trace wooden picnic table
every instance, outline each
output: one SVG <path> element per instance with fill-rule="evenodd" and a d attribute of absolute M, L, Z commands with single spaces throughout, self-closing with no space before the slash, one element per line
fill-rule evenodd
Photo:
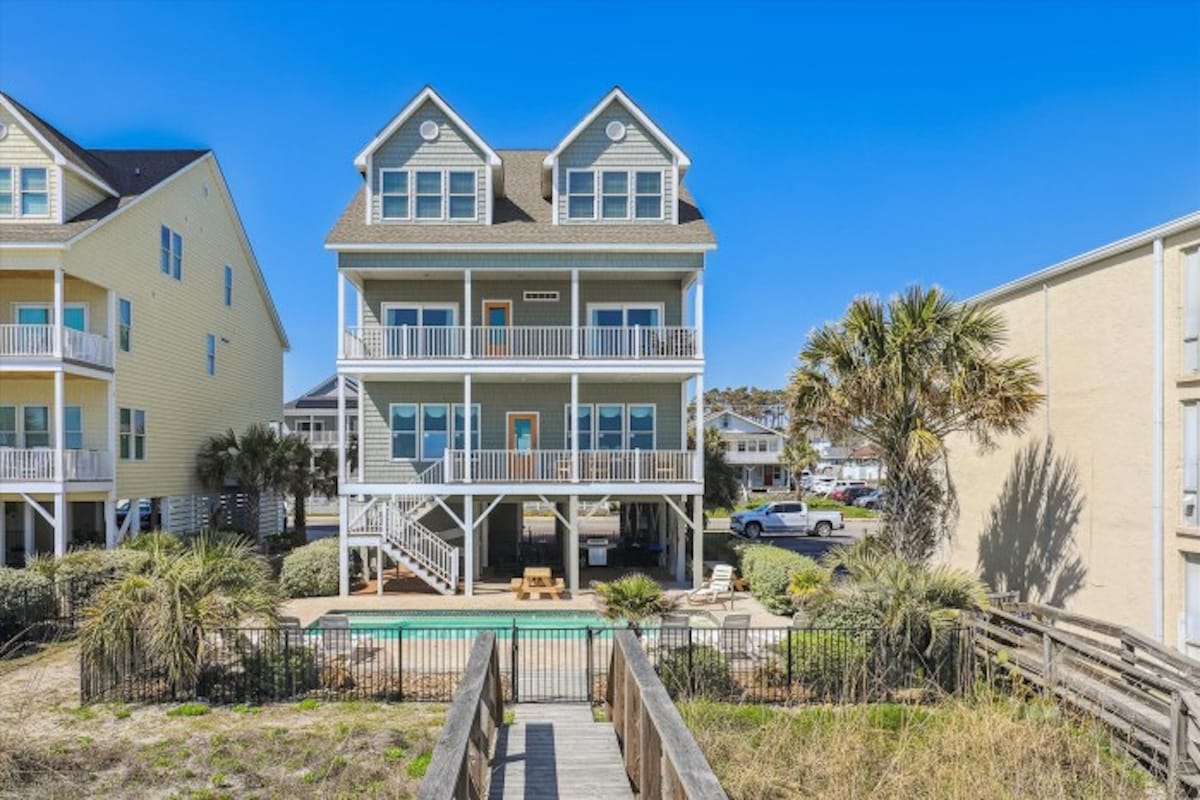
<path fill-rule="evenodd" d="M 545 594 L 559 600 L 565 588 L 562 578 L 555 580 L 552 576 L 551 567 L 527 567 L 524 571 L 523 578 L 514 578 L 511 583 L 512 588 L 518 599 L 526 599 L 535 594 L 540 598 Z"/>

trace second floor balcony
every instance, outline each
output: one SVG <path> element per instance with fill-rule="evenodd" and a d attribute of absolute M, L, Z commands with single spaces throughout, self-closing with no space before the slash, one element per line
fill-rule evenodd
<path fill-rule="evenodd" d="M 374 326 L 349 327 L 345 333 L 345 358 L 355 360 L 404 361 L 460 359 L 503 360 L 692 360 L 700 358 L 696 328 L 681 326 L 528 326 L 483 327 L 445 326 Z"/>
<path fill-rule="evenodd" d="M 115 475 L 112 454 L 107 450 L 67 449 L 62 451 L 62 478 L 58 473 L 59 451 L 52 448 L 24 448 L 0 447 L 0 480 L 15 482 L 99 481 L 112 480 Z"/>
<path fill-rule="evenodd" d="M 0 359 L 16 361 L 43 359 L 62 359 L 75 361 L 91 366 L 110 369 L 114 366 L 112 342 L 103 335 L 52 324 L 0 324 Z"/>

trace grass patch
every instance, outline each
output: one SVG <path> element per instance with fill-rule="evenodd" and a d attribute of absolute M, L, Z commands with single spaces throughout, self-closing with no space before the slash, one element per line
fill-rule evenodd
<path fill-rule="evenodd" d="M 432 751 L 428 751 L 420 754 L 409 763 L 406 768 L 406 773 L 410 778 L 418 780 L 424 777 L 430 763 L 432 755 Z"/>
<path fill-rule="evenodd" d="M 838 800 L 863 797 L 916 797 L 934 800 L 1032 798 L 1043 800 L 1147 800 L 1153 781 L 1131 761 L 1116 752 L 1111 734 L 1094 723 L 1078 724 L 1062 715 L 1054 704 L 990 697 L 926 707 L 891 705 L 786 708 L 694 702 L 683 703 L 679 708 L 730 798 L 804 798 L 808 800 Z"/>
<path fill-rule="evenodd" d="M 196 717 L 209 714 L 211 710 L 207 704 L 195 702 L 187 702 L 166 711 L 168 717 Z"/>

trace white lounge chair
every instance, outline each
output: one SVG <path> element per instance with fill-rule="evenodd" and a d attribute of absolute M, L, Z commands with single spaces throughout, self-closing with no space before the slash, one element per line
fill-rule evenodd
<path fill-rule="evenodd" d="M 702 588 L 692 591 L 688 596 L 688 601 L 694 603 L 720 601 L 721 596 L 727 594 L 729 598 L 730 608 L 732 609 L 735 595 L 733 585 L 734 569 L 731 565 L 723 564 L 717 564 L 713 569 L 711 577 Z"/>

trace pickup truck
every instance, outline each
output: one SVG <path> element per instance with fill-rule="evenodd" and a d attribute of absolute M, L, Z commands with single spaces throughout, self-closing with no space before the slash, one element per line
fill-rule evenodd
<path fill-rule="evenodd" d="M 750 510 L 733 514 L 730 518 L 731 533 L 753 539 L 763 536 L 807 534 L 807 535 L 828 536 L 835 530 L 844 529 L 844 520 L 841 511 L 810 511 L 806 503 L 800 502 L 776 502 L 764 504 Z"/>

